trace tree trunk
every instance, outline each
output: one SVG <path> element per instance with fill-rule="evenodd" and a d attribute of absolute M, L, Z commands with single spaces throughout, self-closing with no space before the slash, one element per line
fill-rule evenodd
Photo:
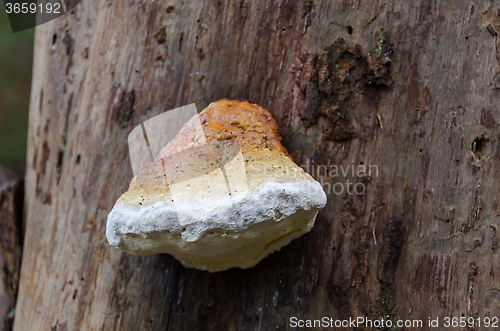
<path fill-rule="evenodd" d="M 500 58 L 498 44 L 500 6 L 490 1 L 326 1 L 106 1 L 81 1 L 69 14 L 37 28 L 36 34 L 26 179 L 26 228 L 19 293 L 15 322 L 15 330 L 263 330 L 294 328 L 291 318 L 344 320 L 363 316 L 372 320 L 421 320 L 426 328 L 429 320 L 439 318 L 440 329 L 445 327 L 445 317 L 494 317 L 500 310 L 500 263 L 498 246 L 500 133 L 498 99 L 500 95 Z M 323 184 L 329 200 L 311 232 L 266 258 L 254 268 L 211 273 L 185 268 L 168 255 L 136 257 L 109 247 L 105 235 L 106 216 L 132 178 L 126 135 L 143 121 L 165 111 L 195 102 L 199 110 L 220 98 L 243 98 L 268 108 L 280 126 L 284 144 L 298 165 L 303 165 Z M 481 330 L 477 323 L 468 330 Z M 363 323 L 357 329 L 372 329 Z"/>

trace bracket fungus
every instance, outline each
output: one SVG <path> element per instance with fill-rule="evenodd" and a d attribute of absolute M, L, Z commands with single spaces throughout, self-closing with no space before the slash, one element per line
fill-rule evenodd
<path fill-rule="evenodd" d="M 216 272 L 235 267 L 244 268 L 252 267 L 269 254 L 288 244 L 292 240 L 308 232 L 313 226 L 317 213 L 325 206 L 327 198 L 320 184 L 295 164 L 281 142 L 278 126 L 268 111 L 260 106 L 243 101 L 224 100 L 211 104 L 200 113 L 192 117 L 172 140 L 164 146 L 154 160 L 133 178 L 128 189 L 118 200 L 108 216 L 106 234 L 110 245 L 136 255 L 168 253 L 177 258 L 184 266 Z"/>

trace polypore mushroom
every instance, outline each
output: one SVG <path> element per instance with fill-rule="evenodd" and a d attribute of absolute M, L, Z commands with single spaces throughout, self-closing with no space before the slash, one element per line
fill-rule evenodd
<path fill-rule="evenodd" d="M 243 101 L 222 100 L 213 103 L 188 121 L 174 139 L 163 148 L 153 162 L 132 179 L 129 189 L 118 200 L 108 216 L 106 234 L 110 245 L 136 255 L 168 253 L 177 258 L 184 266 L 211 271 L 220 271 L 234 267 L 247 268 L 252 267 L 269 254 L 288 244 L 292 240 L 308 232 L 313 227 L 316 216 L 326 203 L 326 196 L 320 184 L 295 164 L 281 143 L 278 126 L 268 111 L 260 106 Z"/>

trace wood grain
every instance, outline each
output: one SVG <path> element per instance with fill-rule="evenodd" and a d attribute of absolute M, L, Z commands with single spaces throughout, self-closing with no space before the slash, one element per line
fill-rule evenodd
<path fill-rule="evenodd" d="M 499 5 L 489 1 L 313 1 L 80 1 L 67 16 L 37 27 L 31 100 L 26 189 L 26 233 L 15 330 L 288 330 L 290 316 L 305 319 L 358 317 L 424 320 L 449 316 L 483 317 L 496 315 L 500 308 L 500 289 L 498 247 L 500 132 L 499 127 L 500 59 L 498 53 Z M 325 184 L 329 200 L 311 232 L 248 270 L 232 270 L 213 274 L 184 268 L 170 256 L 135 257 L 110 248 L 105 239 L 105 217 L 132 177 L 126 142 L 128 133 L 139 123 L 161 112 L 195 102 L 199 109 L 220 98 L 243 98 L 268 108 L 281 128 L 284 145 L 299 165 L 307 165 L 316 179 Z M 332 166 L 360 166 L 378 166 L 371 176 L 335 176 Z M 365 194 L 333 194 L 334 183 L 364 183 Z M 392 41 L 389 66 L 380 50 Z M 387 78 L 376 79 L 377 71 Z"/>

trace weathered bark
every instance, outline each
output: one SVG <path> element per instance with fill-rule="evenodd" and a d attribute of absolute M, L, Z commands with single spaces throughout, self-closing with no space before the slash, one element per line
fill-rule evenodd
<path fill-rule="evenodd" d="M 498 249 L 500 132 L 499 126 L 500 60 L 498 53 L 499 5 L 489 1 L 310 1 L 81 1 L 70 14 L 37 28 L 36 36 L 27 164 L 26 233 L 15 330 L 221 330 L 290 329 L 289 317 L 306 319 L 359 317 L 426 320 L 430 318 L 495 316 L 500 310 L 500 289 Z M 330 193 L 328 204 L 320 214 L 312 231 L 248 270 L 233 270 L 213 274 L 184 268 L 170 256 L 135 257 L 110 248 L 105 237 L 106 217 L 116 199 L 127 187 L 132 176 L 126 141 L 129 131 L 144 120 L 169 109 L 195 102 L 199 109 L 221 98 L 244 98 L 269 109 L 282 129 L 283 143 L 299 165 L 378 166 L 378 172 L 369 176 L 336 176 L 321 171 L 312 175 L 324 183 L 364 183 L 364 195 Z"/>
<path fill-rule="evenodd" d="M 24 192 L 24 181 L 20 178 L 4 181 L 2 177 L 2 170 L 0 167 L 0 265 L 2 269 L 0 275 L 3 284 L 0 299 L 3 299 L 0 303 L 0 330 L 5 331 L 12 330 L 14 319 L 14 312 L 18 291 L 21 265 L 22 247 L 22 215 Z"/>

